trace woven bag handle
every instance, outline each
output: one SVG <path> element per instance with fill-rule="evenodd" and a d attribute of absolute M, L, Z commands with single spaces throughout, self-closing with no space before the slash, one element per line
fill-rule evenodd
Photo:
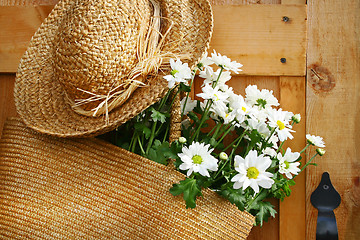
<path fill-rule="evenodd" d="M 171 143 L 181 137 L 181 109 L 180 98 L 180 94 L 175 94 L 174 91 L 172 97 L 175 97 L 174 102 L 171 108 L 170 127 L 169 142 Z"/>

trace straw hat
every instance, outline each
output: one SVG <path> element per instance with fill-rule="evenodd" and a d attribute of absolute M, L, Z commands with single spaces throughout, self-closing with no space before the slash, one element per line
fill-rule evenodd
<path fill-rule="evenodd" d="M 61 0 L 45 20 L 33 37 L 19 65 L 14 91 L 16 108 L 20 116 L 28 126 L 40 132 L 62 137 L 93 136 L 111 130 L 130 119 L 164 96 L 167 90 L 167 83 L 162 77 L 170 73 L 169 58 L 178 58 L 192 66 L 199 60 L 208 48 L 212 32 L 212 13 L 210 3 L 206 0 L 76 0 Z"/>
<path fill-rule="evenodd" d="M 197 199 L 197 208 L 187 210 L 181 196 L 175 197 L 170 194 L 169 189 L 173 184 L 184 178 L 182 174 L 163 165 L 158 164 L 98 139 L 66 139 L 40 134 L 28 128 L 18 119 L 12 119 L 5 124 L 0 146 L 0 238 L 21 239 L 159 239 L 246 239 L 253 225 L 254 217 L 247 213 L 239 211 L 236 207 L 210 190 L 205 190 L 202 198 Z"/>

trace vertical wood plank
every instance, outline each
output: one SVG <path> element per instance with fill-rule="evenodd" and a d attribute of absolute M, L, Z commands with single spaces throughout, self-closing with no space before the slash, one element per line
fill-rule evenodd
<path fill-rule="evenodd" d="M 17 116 L 14 100 L 13 93 L 15 74 L 0 74 L 0 136 L 1 138 L 3 126 L 6 119 L 6 118 L 11 117 Z"/>
<path fill-rule="evenodd" d="M 320 182 L 321 174 L 325 171 L 329 172 L 332 183 L 341 196 L 342 202 L 335 212 L 340 240 L 352 240 L 359 239 L 360 231 L 360 148 L 360 65 L 360 0 L 319 0 L 309 1 L 308 12 L 309 25 L 308 39 L 307 112 L 307 132 L 324 137 L 327 151 L 323 157 L 316 159 L 317 167 L 308 168 L 306 189 L 307 199 L 307 239 L 314 240 L 316 235 L 317 210 L 310 204 L 310 196 Z M 312 149 L 309 156 L 315 153 Z"/>
<path fill-rule="evenodd" d="M 306 196 L 306 173 L 304 172 L 295 178 L 296 185 L 292 187 L 292 195 L 279 204 L 279 240 L 288 240 L 290 235 L 292 240 L 303 240 L 306 236 L 306 206 L 305 202 Z M 300 151 L 305 145 L 305 135 L 306 127 L 305 123 L 306 119 L 305 113 L 306 85 L 306 81 L 305 77 L 280 77 L 280 106 L 285 110 L 301 114 L 302 120 L 299 125 L 294 126 L 295 133 L 293 134 L 294 140 L 287 142 L 284 146 L 285 148 L 290 147 L 294 151 Z M 292 5 L 302 5 L 306 4 L 306 0 L 281 0 L 281 4 Z M 296 219 L 296 224 L 294 224 L 294 219 Z M 305 162 L 304 158 L 301 162 Z M 301 34 L 306 34 L 306 32 Z"/>
<path fill-rule="evenodd" d="M 303 172 L 295 178 L 296 186 L 291 187 L 292 191 L 291 196 L 287 198 L 282 202 L 280 202 L 279 223 L 279 240 L 288 240 L 290 235 L 292 240 L 301 240 L 305 239 L 306 226 L 305 215 L 306 217 L 305 198 L 305 182 L 306 176 L 305 172 Z M 284 149 L 290 147 L 294 153 L 294 151 L 300 152 L 305 146 L 305 111 L 306 89 L 306 82 L 304 77 L 280 77 L 280 105 L 283 110 L 291 111 L 295 114 L 299 112 L 303 120 L 298 124 L 294 125 L 295 134 L 293 132 L 294 139 L 286 142 L 284 145 Z M 305 162 L 304 158 L 301 162 Z"/>

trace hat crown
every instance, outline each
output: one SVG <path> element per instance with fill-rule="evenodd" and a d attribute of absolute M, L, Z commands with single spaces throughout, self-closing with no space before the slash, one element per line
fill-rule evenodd
<path fill-rule="evenodd" d="M 72 102 L 92 97 L 91 93 L 98 95 L 107 95 L 111 89 L 120 85 L 124 81 L 131 70 L 137 64 L 137 44 L 140 27 L 140 21 L 149 21 L 152 9 L 148 1 L 143 0 L 133 1 L 123 1 L 119 2 L 115 0 L 92 0 L 88 1 L 77 1 L 73 8 L 69 9 L 58 29 L 57 39 L 55 39 L 54 60 L 55 77 L 61 83 L 68 98 Z M 83 106 L 84 109 L 89 110 L 99 103 L 94 101 Z"/>

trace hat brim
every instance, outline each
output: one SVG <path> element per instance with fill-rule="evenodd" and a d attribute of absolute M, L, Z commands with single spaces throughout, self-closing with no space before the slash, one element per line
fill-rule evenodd
<path fill-rule="evenodd" d="M 15 102 L 18 114 L 27 125 L 39 132 L 62 137 L 86 137 L 95 136 L 111 130 L 122 124 L 132 118 L 163 97 L 168 89 L 166 80 L 163 79 L 161 75 L 150 80 L 148 84 L 135 90 L 131 96 L 124 104 L 110 112 L 106 121 L 104 116 L 94 117 L 89 117 L 78 114 L 72 109 L 67 100 L 61 84 L 54 79 L 54 70 L 51 63 L 51 59 L 54 49 L 54 40 L 58 27 L 61 23 L 66 12 L 70 10 L 74 3 L 70 0 L 63 0 L 57 4 L 35 34 L 30 42 L 27 50 L 21 60 L 16 77 L 14 92 Z M 211 6 L 207 0 L 183 0 L 183 4 L 171 3 L 180 11 L 186 7 L 187 11 L 182 11 L 181 15 L 188 11 L 187 20 L 188 26 L 182 26 L 183 30 L 182 34 L 174 33 L 173 36 L 179 36 L 179 38 L 188 37 L 189 41 L 193 41 L 194 49 L 192 53 L 192 58 L 189 63 L 190 65 L 196 63 L 209 46 L 213 26 Z"/>
<path fill-rule="evenodd" d="M 98 139 L 63 139 L 38 133 L 28 128 L 17 118 L 6 122 L 0 144 L 0 219 L 1 235 L 14 239 L 33 237 L 41 239 L 182 239 L 246 239 L 253 225 L 254 217 L 246 212 L 241 212 L 235 205 L 208 189 L 203 190 L 203 197 L 198 199 L 196 209 L 186 209 L 181 196 L 175 197 L 168 191 L 172 184 L 184 179 L 184 175 L 171 168 L 154 162 Z"/>

